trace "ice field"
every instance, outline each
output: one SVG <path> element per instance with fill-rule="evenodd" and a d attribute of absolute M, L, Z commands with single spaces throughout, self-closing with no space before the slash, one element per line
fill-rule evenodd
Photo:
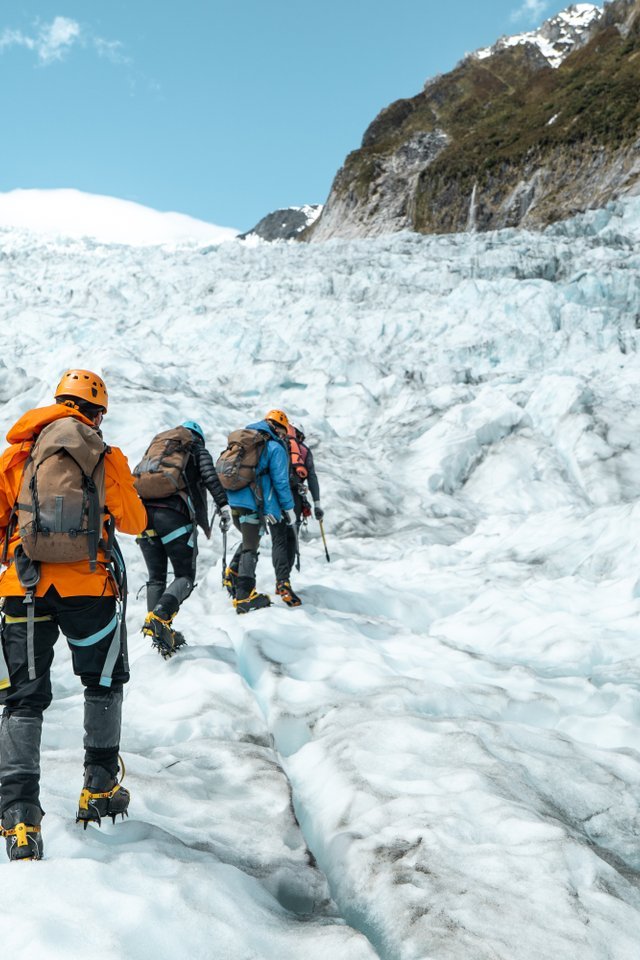
<path fill-rule="evenodd" d="M 0 230 L 0 429 L 3 434 L 26 408 L 48 402 L 60 374 L 70 364 L 100 370 L 111 400 L 103 434 L 136 463 L 152 435 L 191 417 L 202 423 L 215 456 L 230 431 L 279 406 L 304 426 L 318 466 L 331 561 L 327 564 L 315 520 L 303 534 L 301 572 L 292 579 L 304 605 L 292 611 L 281 604 L 238 618 L 220 587 L 221 536 L 200 540 L 198 587 L 177 618 L 189 647 L 164 663 L 142 636 L 144 567 L 133 539 L 121 538 L 130 569 L 129 635 L 133 679 L 126 689 L 122 747 L 132 799 L 128 821 L 85 831 L 73 822 L 82 779 L 82 694 L 61 639 L 54 664 L 55 700 L 45 717 L 42 774 L 46 860 L 19 866 L 0 861 L 1 917 L 7 957 L 253 960 L 635 960 L 640 938 L 640 712 L 638 646 L 640 627 L 640 200 L 635 198 L 534 234 L 514 231 L 435 237 L 408 235 L 314 244 L 142 247 L 44 239 L 16 230 Z M 274 594 L 269 539 L 263 539 L 257 586 Z"/>

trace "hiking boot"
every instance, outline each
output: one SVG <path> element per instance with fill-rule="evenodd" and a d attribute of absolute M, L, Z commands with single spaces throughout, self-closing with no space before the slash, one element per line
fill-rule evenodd
<path fill-rule="evenodd" d="M 292 607 L 299 606 L 302 602 L 298 595 L 292 589 L 290 581 L 286 580 L 279 580 L 276 584 L 276 594 L 280 596 L 285 604 Z"/>
<path fill-rule="evenodd" d="M 0 832 L 6 841 L 7 855 L 10 861 L 19 860 L 40 860 L 43 855 L 43 844 L 40 825 L 43 814 L 39 806 L 32 803 L 22 803 L 18 802 L 6 809 L 2 817 L 2 827 Z"/>
<path fill-rule="evenodd" d="M 254 588 L 249 596 L 243 599 L 234 599 L 233 603 L 236 609 L 236 614 L 243 614 L 258 609 L 270 606 L 271 602 L 268 595 L 258 593 Z"/>
<path fill-rule="evenodd" d="M 226 588 L 231 598 L 235 599 L 237 591 L 237 583 L 238 571 L 229 566 L 227 566 L 224 573 L 222 581 L 223 586 Z"/>
<path fill-rule="evenodd" d="M 171 626 L 173 617 L 167 620 L 163 619 L 151 611 L 146 618 L 142 630 L 143 634 L 151 637 L 152 645 L 161 655 L 165 659 L 170 658 L 176 651 L 180 647 L 186 643 L 184 636 L 179 632 L 174 630 Z"/>
<path fill-rule="evenodd" d="M 83 822 L 85 831 L 89 822 L 95 822 L 99 827 L 103 817 L 110 816 L 115 824 L 116 815 L 128 816 L 128 807 L 130 800 L 129 791 L 113 776 L 104 767 L 97 765 L 88 765 L 85 769 L 84 785 L 80 795 L 76 822 Z M 124 766 L 121 760 L 122 775 L 124 778 Z"/>

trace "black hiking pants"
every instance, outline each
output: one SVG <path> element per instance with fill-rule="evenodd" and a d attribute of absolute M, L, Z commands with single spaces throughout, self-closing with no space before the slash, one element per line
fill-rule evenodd
<path fill-rule="evenodd" d="M 256 584 L 256 571 L 259 554 L 259 546 L 262 529 L 262 523 L 256 512 L 248 508 L 240 507 L 234 507 L 231 512 L 234 525 L 242 536 L 242 541 L 238 546 L 229 565 L 237 574 L 236 599 L 245 599 L 249 597 Z"/>
<path fill-rule="evenodd" d="M 272 540 L 272 560 L 276 581 L 289 580 L 296 558 L 296 549 L 302 516 L 303 503 L 299 494 L 295 488 L 293 493 L 296 522 L 296 530 L 289 524 L 284 517 L 277 523 L 269 527 Z"/>
<path fill-rule="evenodd" d="M 193 590 L 196 573 L 197 551 L 197 530 L 186 514 L 176 510 L 148 505 L 147 509 L 149 526 L 138 540 L 148 570 L 147 591 L 147 608 L 166 621 L 177 613 L 180 606 Z M 174 578 L 167 588 L 168 563 L 172 566 Z"/>
<path fill-rule="evenodd" d="M 284 519 L 269 527 L 272 540 L 272 561 L 275 573 L 276 581 L 289 580 L 296 558 L 296 547 L 297 539 L 295 529 Z"/>
<path fill-rule="evenodd" d="M 126 658 L 126 629 L 124 623 L 119 624 L 116 599 L 112 596 L 88 597 L 61 597 L 50 587 L 45 597 L 34 599 L 34 654 L 35 678 L 29 678 L 26 609 L 22 596 L 5 598 L 2 622 L 2 647 L 11 685 L 0 693 L 0 704 L 4 705 L 0 730 L 0 813 L 16 802 L 39 804 L 40 750 L 42 715 L 52 701 L 50 671 L 54 655 L 54 647 L 60 631 L 66 636 L 72 657 L 73 669 L 85 688 L 85 765 L 98 764 L 115 776 L 118 766 L 122 686 L 130 679 Z"/>

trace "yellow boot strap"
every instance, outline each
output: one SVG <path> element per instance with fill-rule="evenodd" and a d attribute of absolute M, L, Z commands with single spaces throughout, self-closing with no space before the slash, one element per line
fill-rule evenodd
<path fill-rule="evenodd" d="M 85 788 L 81 791 L 79 802 L 79 808 L 82 810 L 89 810 L 88 806 L 90 801 L 98 799 L 109 799 L 113 797 L 120 788 L 120 784 L 118 783 L 108 792 L 93 793 Z"/>
<path fill-rule="evenodd" d="M 23 822 L 17 824 L 14 828 L 8 830 L 4 829 L 1 830 L 1 834 L 3 838 L 14 836 L 17 838 L 17 847 L 24 847 L 29 845 L 28 834 L 40 833 L 41 829 L 39 825 L 29 825 Z"/>

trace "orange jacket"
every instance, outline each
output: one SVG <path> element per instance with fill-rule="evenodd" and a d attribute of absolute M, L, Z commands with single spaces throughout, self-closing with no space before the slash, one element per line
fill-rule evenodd
<path fill-rule="evenodd" d="M 66 416 L 73 416 L 90 426 L 92 422 L 70 406 L 56 405 L 34 409 L 24 414 L 8 432 L 7 439 L 10 445 L 0 457 L 0 543 L 3 543 L 12 508 L 19 494 L 24 465 L 36 437 L 43 427 Z M 106 508 L 115 520 L 117 530 L 130 534 L 140 534 L 147 526 L 146 511 L 135 490 L 126 458 L 119 448 L 111 447 L 105 456 L 105 474 Z M 40 580 L 35 591 L 35 596 L 42 597 L 52 585 L 61 597 L 114 595 L 115 589 L 102 552 L 99 552 L 97 569 L 92 572 L 88 560 L 69 563 L 42 563 Z M 0 596 L 22 596 L 25 592 L 18 579 L 14 564 L 10 562 L 8 567 L 0 578 Z M 9 544 L 9 562 L 20 537 L 16 527 Z"/>

